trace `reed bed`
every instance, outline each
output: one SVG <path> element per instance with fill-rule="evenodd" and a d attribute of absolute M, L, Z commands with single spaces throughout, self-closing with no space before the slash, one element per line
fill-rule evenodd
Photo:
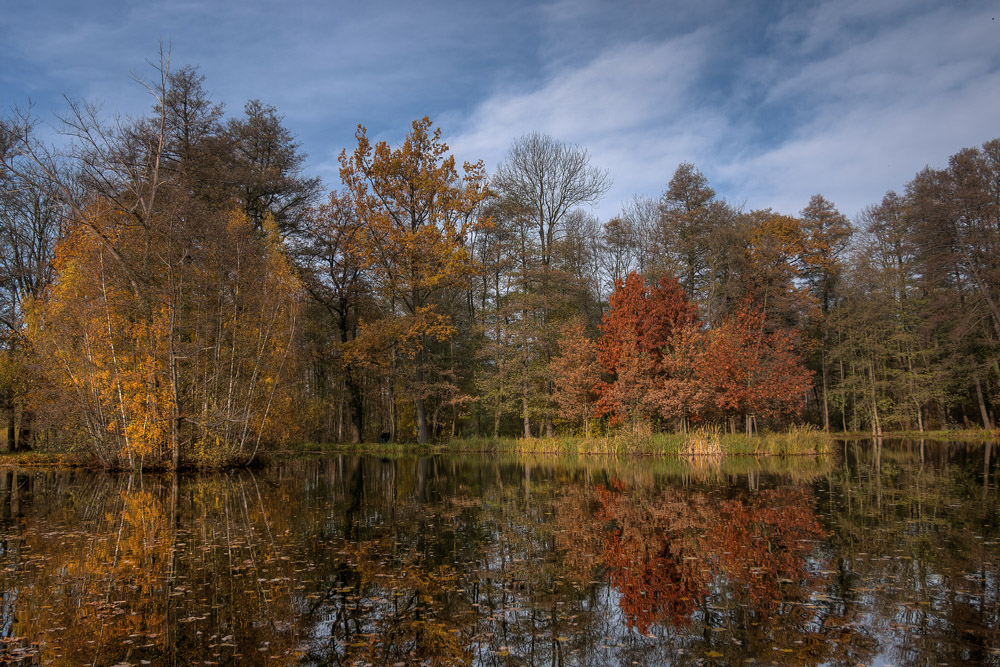
<path fill-rule="evenodd" d="M 431 448 L 445 452 L 590 455 L 608 455 L 712 457 L 735 455 L 765 456 L 769 455 L 784 456 L 825 454 L 831 450 L 834 440 L 829 434 L 811 427 L 794 427 L 788 431 L 751 436 L 724 433 L 717 427 L 697 428 L 688 433 L 669 433 L 635 434 L 624 432 L 588 438 L 580 436 L 560 436 L 549 438 L 494 438 L 484 437 L 455 439 Z"/>

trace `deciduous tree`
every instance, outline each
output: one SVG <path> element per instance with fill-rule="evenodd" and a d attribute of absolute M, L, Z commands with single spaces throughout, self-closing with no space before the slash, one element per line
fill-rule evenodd
<path fill-rule="evenodd" d="M 674 356 L 674 336 L 683 331 L 684 349 L 690 349 L 698 324 L 695 306 L 688 301 L 676 279 L 663 275 L 657 284 L 649 286 L 642 277 L 633 273 L 617 283 L 615 292 L 611 295 L 609 312 L 604 317 L 599 345 L 598 360 L 611 379 L 600 386 L 599 412 L 612 418 L 612 422 L 621 423 L 627 419 L 636 425 L 641 418 L 658 417 L 665 419 L 683 418 L 685 407 L 666 400 L 668 387 L 677 391 L 675 384 L 688 375 Z M 671 377 L 670 369 L 678 371 L 678 375 Z"/>
<path fill-rule="evenodd" d="M 489 194 L 485 184 L 485 171 L 482 163 L 465 163 L 461 177 L 439 131 L 427 117 L 413 122 L 412 129 L 398 149 L 393 149 L 384 141 L 372 146 L 362 125 L 355 134 L 359 145 L 350 156 L 342 152 L 340 173 L 359 218 L 369 233 L 364 250 L 386 304 L 385 330 L 391 331 L 393 344 L 410 363 L 408 389 L 414 403 L 417 440 L 422 443 L 428 440 L 426 400 L 433 393 L 432 378 L 438 369 L 427 367 L 434 360 L 428 348 L 433 342 L 444 342 L 454 334 L 451 317 L 440 306 L 440 297 L 449 290 L 465 284 L 470 268 L 464 239 L 478 221 L 477 214 Z"/>
<path fill-rule="evenodd" d="M 585 438 L 590 436 L 590 420 L 597 397 L 596 387 L 600 380 L 600 365 L 597 360 L 597 346 L 586 336 L 583 323 L 579 320 L 575 320 L 563 326 L 559 342 L 559 355 L 554 358 L 551 363 L 555 392 L 555 399 L 559 408 L 560 416 L 565 419 L 583 422 Z"/>
<path fill-rule="evenodd" d="M 810 389 L 812 372 L 806 369 L 795 351 L 795 338 L 792 331 L 785 329 L 766 330 L 764 311 L 747 301 L 717 327 L 711 331 L 698 375 L 710 391 L 715 408 L 726 416 L 745 415 L 747 434 L 751 434 L 753 427 L 752 417 L 776 418 L 798 414 L 802 409 L 806 395 Z"/>
<path fill-rule="evenodd" d="M 525 237 L 522 246 L 523 309 L 522 320 L 533 327 L 531 356 L 536 357 L 541 367 L 546 368 L 554 353 L 559 318 L 556 314 L 566 303 L 567 287 L 573 288 L 573 281 L 559 265 L 558 249 L 567 234 L 570 215 L 575 208 L 596 204 L 610 188 L 610 180 L 607 173 L 591 165 L 586 149 L 558 141 L 549 136 L 535 132 L 514 140 L 490 185 L 517 216 Z M 550 381 L 543 381 L 543 413 L 547 434 L 552 435 L 552 386 Z M 532 403 L 531 382 L 524 384 L 523 405 Z M 530 434 L 530 427 L 526 421 L 525 432 Z"/>

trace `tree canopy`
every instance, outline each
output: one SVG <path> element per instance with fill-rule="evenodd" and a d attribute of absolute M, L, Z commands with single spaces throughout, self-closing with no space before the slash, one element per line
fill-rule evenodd
<path fill-rule="evenodd" d="M 340 187 L 325 195 L 320 180 L 305 173 L 305 156 L 275 107 L 251 99 L 235 117 L 210 98 L 198 67 L 173 68 L 166 53 L 142 84 L 152 97 L 148 115 L 105 118 L 93 104 L 71 102 L 62 127 L 73 143 L 60 149 L 41 140 L 32 115 L 12 113 L 0 121 L 0 408 L 14 443 L 57 433 L 108 467 L 212 465 L 251 461 L 262 447 L 285 440 L 433 440 L 475 434 L 536 436 L 621 428 L 682 431 L 701 423 L 750 433 L 800 420 L 843 430 L 925 429 L 960 424 L 995 427 L 1000 396 L 1000 139 L 957 151 L 943 169 L 926 168 L 851 221 L 819 193 L 797 214 L 738 206 L 720 197 L 696 165 L 680 163 L 658 197 L 635 197 L 605 221 L 589 209 L 607 193 L 611 179 L 583 148 L 537 132 L 516 138 L 494 174 L 480 161 L 459 161 L 429 117 L 413 121 L 398 144 L 371 140 L 363 125 L 340 155 Z"/>

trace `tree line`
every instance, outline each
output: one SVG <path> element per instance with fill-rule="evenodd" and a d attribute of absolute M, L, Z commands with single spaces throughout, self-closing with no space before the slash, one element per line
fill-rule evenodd
<path fill-rule="evenodd" d="M 172 69 L 165 55 L 144 84 L 155 102 L 145 117 L 106 119 L 90 104 L 71 104 L 61 123 L 68 140 L 57 150 L 39 139 L 31 113 L 11 113 L 0 125 L 0 320 L 0 396 L 13 446 L 46 432 L 63 446 L 83 448 L 108 467 L 250 462 L 263 446 L 280 441 L 434 440 L 467 435 L 536 436 L 626 428 L 643 432 L 712 424 L 749 433 L 806 419 L 828 430 L 930 429 L 970 423 L 992 428 L 1000 398 L 1000 139 L 956 153 L 944 170 L 926 169 L 851 222 L 819 194 L 796 216 L 738 207 L 718 196 L 695 165 L 681 163 L 659 198 L 634 197 L 612 220 L 600 221 L 588 210 L 609 190 L 609 175 L 592 165 L 586 150 L 535 132 L 515 140 L 494 174 L 480 162 L 459 164 L 429 118 L 416 120 L 400 146 L 372 141 L 359 125 L 355 147 L 340 154 L 341 189 L 325 194 L 319 179 L 304 175 L 304 156 L 274 107 L 252 100 L 233 118 L 210 100 L 197 67 Z"/>

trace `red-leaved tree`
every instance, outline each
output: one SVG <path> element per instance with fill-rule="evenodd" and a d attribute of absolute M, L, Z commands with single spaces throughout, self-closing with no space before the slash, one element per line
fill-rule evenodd
<path fill-rule="evenodd" d="M 600 381 L 600 366 L 597 361 L 597 348 L 595 343 L 586 337 L 583 324 L 580 320 L 574 320 L 563 327 L 559 341 L 560 354 L 551 361 L 552 376 L 555 387 L 554 397 L 558 406 L 560 417 L 573 421 L 582 420 L 584 424 L 585 436 L 589 437 L 589 419 L 593 411 L 597 398 L 596 387 Z"/>
<path fill-rule="evenodd" d="M 745 415 L 748 434 L 752 429 L 752 416 L 774 418 L 800 414 L 807 393 L 811 390 L 813 372 L 805 368 L 800 357 L 794 352 L 794 334 L 789 330 L 781 328 L 769 332 L 765 330 L 765 314 L 749 301 L 745 302 L 718 327 L 711 331 L 704 354 L 700 358 L 697 374 L 704 389 L 711 393 L 711 401 L 721 414 L 728 417 Z"/>
<path fill-rule="evenodd" d="M 667 420 L 684 418 L 690 409 L 689 400 L 698 400 L 698 392 L 692 385 L 695 375 L 689 354 L 698 347 L 700 327 L 695 306 L 689 302 L 675 278 L 663 275 L 655 285 L 647 285 L 643 277 L 631 272 L 625 279 L 616 281 L 616 288 L 609 301 L 610 308 L 604 317 L 598 349 L 598 362 L 612 379 L 599 385 L 598 414 L 609 416 L 614 425 L 630 420 L 635 426 L 642 418 L 657 417 Z M 678 354 L 682 348 L 687 351 L 680 360 Z"/>

